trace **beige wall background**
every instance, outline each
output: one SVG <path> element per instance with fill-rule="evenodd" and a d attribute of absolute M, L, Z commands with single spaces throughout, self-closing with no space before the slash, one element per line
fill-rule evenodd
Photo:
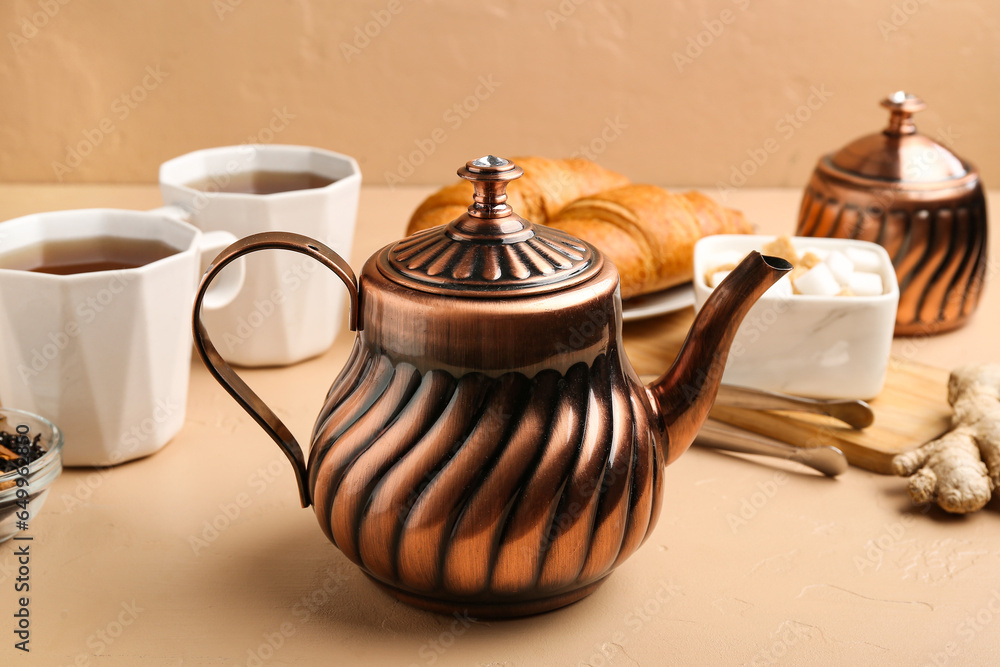
<path fill-rule="evenodd" d="M 599 0 L 500 0 L 478 3 L 455 0 L 376 0 L 357 2 L 234 0 L 5 0 L 0 7 L 0 180 L 10 182 L 155 182 L 160 161 L 202 147 L 256 141 L 315 145 L 351 154 L 360 161 L 367 184 L 424 184 L 451 181 L 458 166 L 481 154 L 587 155 L 638 180 L 676 186 L 802 186 L 819 155 L 884 126 L 886 115 L 876 102 L 900 88 L 923 96 L 930 108 L 918 116 L 917 126 L 980 166 L 987 186 L 1000 184 L 1000 130 L 994 114 L 1000 103 L 1000 3 L 983 0 L 718 0 L 646 2 Z"/>

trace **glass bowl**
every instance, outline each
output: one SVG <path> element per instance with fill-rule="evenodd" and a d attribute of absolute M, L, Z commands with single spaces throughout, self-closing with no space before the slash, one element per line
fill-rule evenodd
<path fill-rule="evenodd" d="M 62 451 L 64 439 L 61 430 L 43 417 L 19 410 L 0 408 L 0 430 L 14 434 L 19 426 L 28 426 L 27 437 L 33 441 L 36 435 L 41 434 L 39 445 L 46 450 L 42 456 L 28 464 L 27 483 L 18 486 L 18 479 L 22 477 L 20 468 L 0 475 L 0 543 L 10 539 L 23 529 L 18 524 L 23 521 L 29 525 L 43 505 L 51 485 L 62 471 Z M 21 513 L 26 510 L 27 518 Z"/>

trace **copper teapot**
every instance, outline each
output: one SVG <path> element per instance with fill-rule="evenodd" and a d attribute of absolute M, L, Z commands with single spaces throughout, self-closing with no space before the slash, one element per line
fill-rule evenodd
<path fill-rule="evenodd" d="M 480 617 L 522 616 L 558 608 L 588 595 L 650 535 L 659 513 L 663 468 L 688 449 L 714 401 L 734 334 L 750 306 L 791 266 L 783 260 L 751 253 L 714 292 L 697 317 L 673 366 L 650 386 L 643 386 L 623 352 L 619 274 L 596 248 L 562 232 L 520 219 L 506 203 L 505 184 L 523 173 L 513 162 L 489 156 L 469 162 L 457 173 L 474 183 L 474 202 L 459 219 L 388 245 L 366 261 L 359 282 L 344 259 L 317 241 L 292 233 L 268 232 L 244 238 L 222 252 L 204 276 L 194 308 L 195 347 L 214 376 L 282 449 L 294 468 L 303 507 L 312 505 L 325 535 L 369 577 L 403 602 L 441 612 L 461 611 Z M 333 384 L 313 430 L 308 463 L 291 432 L 219 355 L 200 319 L 201 303 L 212 280 L 230 261 L 262 249 L 286 249 L 313 257 L 342 278 L 350 293 L 350 324 L 358 333 L 347 364 Z"/>

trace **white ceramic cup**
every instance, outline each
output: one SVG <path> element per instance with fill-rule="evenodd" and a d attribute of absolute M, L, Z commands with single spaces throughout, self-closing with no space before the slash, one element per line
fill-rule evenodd
<path fill-rule="evenodd" d="M 200 150 L 169 160 L 160 166 L 160 186 L 164 204 L 175 209 L 204 231 L 225 230 L 239 237 L 266 231 L 290 231 L 318 239 L 345 257 L 351 256 L 361 179 L 360 169 L 353 158 L 317 148 L 281 145 L 243 145 Z M 339 282 L 310 259 L 293 253 L 271 252 L 245 258 L 246 278 L 240 294 L 225 308 L 204 314 L 204 322 L 216 341 L 220 353 L 232 364 L 247 366 L 288 365 L 320 354 L 331 346 L 342 324 L 346 294 Z M 233 174 L 248 171 L 288 171 L 309 172 L 337 180 L 324 187 L 260 195 L 203 191 L 188 186 L 209 179 L 223 185 Z"/>
<path fill-rule="evenodd" d="M 108 466 L 148 455 L 162 448 L 182 427 L 185 415 L 192 346 L 190 315 L 199 278 L 217 253 L 236 239 L 228 232 L 205 234 L 190 224 L 160 213 L 104 209 L 87 209 L 34 214 L 0 223 L 0 399 L 4 406 L 41 414 L 65 432 L 64 465 Z M 174 254 L 136 268 L 61 275 L 3 268 L 3 254 L 44 242 L 107 236 L 159 240 L 176 249 Z M 238 270 L 225 277 L 226 286 L 207 295 L 210 310 L 222 307 L 239 293 L 243 273 Z"/>

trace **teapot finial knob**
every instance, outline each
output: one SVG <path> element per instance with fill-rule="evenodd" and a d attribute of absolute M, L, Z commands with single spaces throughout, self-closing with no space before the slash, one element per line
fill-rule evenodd
<path fill-rule="evenodd" d="M 427 292 L 494 299 L 502 297 L 565 290 L 590 280 L 602 270 L 603 259 L 592 247 L 560 230 L 535 225 L 518 215 L 508 200 L 507 185 L 525 172 L 511 160 L 487 155 L 468 162 L 458 170 L 458 175 L 472 183 L 473 201 L 466 211 L 447 224 L 421 231 L 386 248 L 377 260 L 384 275 L 400 285 Z M 525 191 L 515 189 L 510 192 L 515 207 L 524 201 Z M 467 197 L 469 188 L 461 190 Z"/>
<path fill-rule="evenodd" d="M 472 165 L 479 168 L 501 167 L 505 167 L 510 163 L 505 159 L 490 155 L 486 155 L 471 162 Z"/>
<path fill-rule="evenodd" d="M 487 155 L 471 161 L 457 171 L 459 176 L 472 182 L 474 187 L 474 203 L 467 208 L 470 216 L 481 219 L 496 219 L 510 216 L 513 211 L 507 203 L 506 187 L 507 181 L 518 178 L 523 174 L 523 170 L 509 160 L 491 155 Z"/>
<path fill-rule="evenodd" d="M 897 136 L 915 134 L 917 130 L 912 118 L 913 114 L 926 108 L 926 104 L 917 96 L 900 90 L 893 93 L 881 101 L 881 105 L 890 110 L 890 117 L 889 124 L 883 132 L 888 135 Z"/>

